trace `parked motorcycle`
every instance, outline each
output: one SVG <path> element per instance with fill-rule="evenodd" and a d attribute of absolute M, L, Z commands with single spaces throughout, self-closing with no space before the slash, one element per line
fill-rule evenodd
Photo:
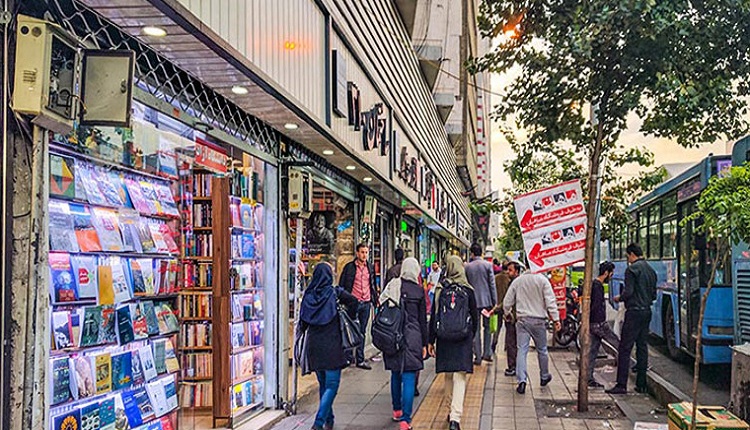
<path fill-rule="evenodd" d="M 568 288 L 566 292 L 566 318 L 561 323 L 561 329 L 555 332 L 554 333 L 554 339 L 556 344 L 563 347 L 569 346 L 571 342 L 575 341 L 577 346 L 580 348 L 578 336 L 580 325 L 580 311 L 578 289 L 576 288 Z"/>

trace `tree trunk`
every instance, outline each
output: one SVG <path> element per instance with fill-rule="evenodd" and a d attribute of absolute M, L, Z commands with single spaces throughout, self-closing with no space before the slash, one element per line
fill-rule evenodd
<path fill-rule="evenodd" d="M 716 241 L 717 249 L 717 253 L 711 267 L 710 277 L 708 281 L 706 291 L 701 300 L 699 314 L 698 329 L 696 341 L 696 348 L 694 366 L 694 373 L 692 389 L 692 412 L 690 430 L 696 430 L 696 419 L 698 403 L 698 389 L 700 370 L 700 365 L 702 358 L 702 335 L 705 310 L 709 294 L 714 284 L 714 280 L 719 262 L 724 260 L 730 247 L 724 245 L 724 242 L 719 236 Z"/>
<path fill-rule="evenodd" d="M 584 278 L 582 292 L 580 297 L 581 309 L 581 323 L 579 336 L 580 342 L 579 361 L 578 400 L 577 404 L 579 413 L 588 411 L 588 378 L 589 366 L 593 364 L 589 362 L 590 336 L 590 326 L 589 322 L 591 289 L 593 277 L 594 251 L 595 244 L 596 214 L 598 192 L 597 188 L 601 158 L 603 134 L 603 126 L 601 120 L 597 125 L 597 132 L 595 144 L 591 154 L 588 179 L 588 200 L 586 204 L 587 221 Z"/>

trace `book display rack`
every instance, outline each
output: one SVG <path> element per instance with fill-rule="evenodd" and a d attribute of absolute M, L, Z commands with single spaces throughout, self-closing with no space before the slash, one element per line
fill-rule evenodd
<path fill-rule="evenodd" d="M 181 214 L 175 201 L 177 187 L 176 150 L 167 137 L 149 154 L 133 150 L 148 133 L 155 133 L 155 127 L 137 123 L 133 129 L 104 128 L 80 129 L 76 135 L 66 137 L 49 133 L 49 283 L 51 327 L 49 369 L 49 420 L 52 430 L 73 428 L 88 430 L 124 428 L 177 429 L 177 379 L 180 369 L 176 348 L 180 328 L 176 314 L 179 285 L 179 234 Z M 143 134 L 133 131 L 137 128 L 153 127 Z"/>

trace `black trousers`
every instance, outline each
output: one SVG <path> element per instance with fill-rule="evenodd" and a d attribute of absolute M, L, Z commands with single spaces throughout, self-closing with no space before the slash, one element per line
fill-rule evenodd
<path fill-rule="evenodd" d="M 636 383 L 636 387 L 646 388 L 646 373 L 648 366 L 648 359 L 647 340 L 651 315 L 651 310 L 627 310 L 625 315 L 618 352 L 617 385 L 623 387 L 627 387 L 627 382 L 630 369 L 630 357 L 634 344 L 636 347 L 636 358 L 637 362 L 636 367 L 637 372 Z"/>

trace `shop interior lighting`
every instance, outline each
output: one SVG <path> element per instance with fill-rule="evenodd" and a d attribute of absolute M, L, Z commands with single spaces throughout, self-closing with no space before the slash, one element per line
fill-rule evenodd
<path fill-rule="evenodd" d="M 370 182 L 374 179 L 371 177 L 364 177 L 363 180 L 365 182 Z"/>
<path fill-rule="evenodd" d="M 237 95 L 244 95 L 248 94 L 248 89 L 245 87 L 236 85 L 231 88 L 232 93 L 236 94 Z"/>
<path fill-rule="evenodd" d="M 160 27 L 152 26 L 146 26 L 142 28 L 143 33 L 148 36 L 157 37 L 163 37 L 167 35 L 167 33 L 165 29 Z"/>
<path fill-rule="evenodd" d="M 284 126 L 285 129 L 290 130 L 294 130 L 298 129 L 298 125 L 294 123 L 286 123 Z"/>
<path fill-rule="evenodd" d="M 323 155 L 330 156 L 334 154 L 334 151 L 329 149 L 327 149 L 322 151 Z"/>
<path fill-rule="evenodd" d="M 347 165 L 346 168 L 346 170 L 351 171 L 356 170 L 356 166 L 352 165 Z"/>

